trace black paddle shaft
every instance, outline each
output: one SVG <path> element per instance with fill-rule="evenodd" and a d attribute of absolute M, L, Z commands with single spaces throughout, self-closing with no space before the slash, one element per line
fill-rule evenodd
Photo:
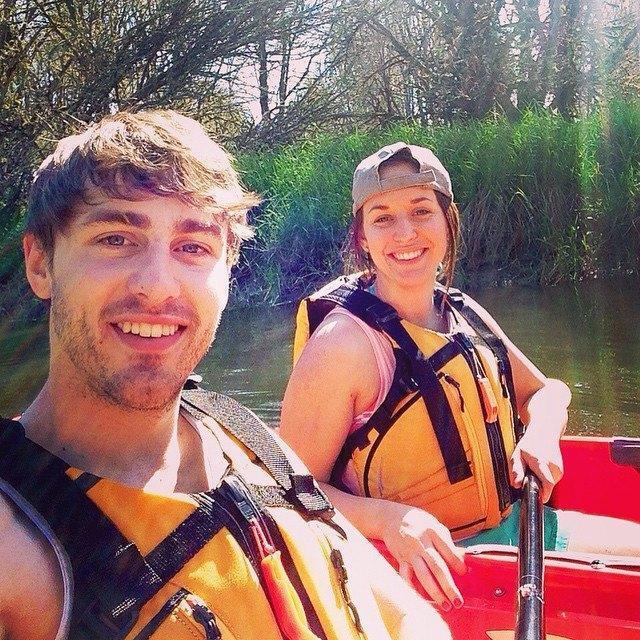
<path fill-rule="evenodd" d="M 544 548 L 543 544 L 544 536 L 543 511 L 540 480 L 532 473 L 527 471 L 523 485 L 523 494 L 521 502 L 519 547 L 518 554 L 519 576 L 517 598 L 517 611 L 515 640 L 545 640 L 544 601 Z"/>

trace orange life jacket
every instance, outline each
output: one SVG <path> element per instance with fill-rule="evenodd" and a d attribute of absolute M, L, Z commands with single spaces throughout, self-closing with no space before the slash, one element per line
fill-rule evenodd
<path fill-rule="evenodd" d="M 332 471 L 332 483 L 348 491 L 341 481 L 349 461 L 355 470 L 359 495 L 383 498 L 420 507 L 433 514 L 460 539 L 496 525 L 510 512 L 511 494 L 508 472 L 508 457 L 512 454 L 521 425 L 518 419 L 510 365 L 504 344 L 466 303 L 464 295 L 455 289 L 435 288 L 435 305 L 453 314 L 457 329 L 450 336 L 419 327 L 399 318 L 395 310 L 367 290 L 358 275 L 337 279 L 302 302 L 298 311 L 294 353 L 296 359 L 310 336 L 330 310 L 338 304 L 386 335 L 393 345 L 396 365 L 392 386 L 381 405 L 364 425 L 348 436 Z"/>
<path fill-rule="evenodd" d="M 26 438 L 19 422 L 3 420 L 0 431 L 0 478 L 33 505 L 47 522 L 68 554 L 75 584 L 70 633 L 71 640 L 191 640 L 195 638 L 231 640 L 298 640 L 389 639 L 380 614 L 360 567 L 355 567 L 345 532 L 334 520 L 332 507 L 306 469 L 283 450 L 279 438 L 254 415 L 229 398 L 197 389 L 183 393 L 183 409 L 202 421 L 218 438 L 229 466 L 220 486 L 206 493 L 159 495 L 96 477 L 72 468 Z M 264 478 L 256 484 L 250 477 Z"/>

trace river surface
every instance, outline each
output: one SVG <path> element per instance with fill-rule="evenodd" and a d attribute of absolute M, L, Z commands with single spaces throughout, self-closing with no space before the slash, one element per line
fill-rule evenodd
<path fill-rule="evenodd" d="M 570 387 L 574 396 L 570 410 L 569 433 L 575 434 L 640 436 L 640 282 L 637 278 L 612 281 L 594 281 L 539 289 L 514 286 L 485 289 L 473 294 L 494 316 L 513 341 L 546 375 L 563 379 Z M 205 379 L 207 387 L 229 394 L 254 410 L 270 424 L 277 423 L 282 396 L 290 370 L 294 311 L 290 306 L 265 309 L 232 310 L 225 313 L 213 348 L 197 369 Z M 0 413 L 4 415 L 18 413 L 37 392 L 46 377 L 47 359 L 47 326 L 40 324 L 19 330 L 3 331 L 0 323 Z M 330 393 L 330 380 L 326 380 L 327 393 Z"/>

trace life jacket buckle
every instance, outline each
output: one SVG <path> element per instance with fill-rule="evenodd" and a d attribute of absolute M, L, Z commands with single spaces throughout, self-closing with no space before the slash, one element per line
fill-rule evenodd
<path fill-rule="evenodd" d="M 348 585 L 349 576 L 346 568 L 342 554 L 339 550 L 335 548 L 331 550 L 330 559 L 333 566 L 336 571 L 342 594 L 353 622 L 360 635 L 364 633 L 359 613 L 351 597 Z"/>
<path fill-rule="evenodd" d="M 381 330 L 384 330 L 385 325 L 392 321 L 399 320 L 399 316 L 395 310 L 385 303 L 379 302 L 375 302 L 366 307 L 366 314 L 374 321 L 376 326 Z"/>
<path fill-rule="evenodd" d="M 98 598 L 81 614 L 82 626 L 90 631 L 91 637 L 97 640 L 121 640 L 126 637 L 135 624 L 138 618 L 138 611 L 135 606 L 125 614 L 114 616 L 112 612 L 107 613 L 104 609 L 104 604 Z"/>
<path fill-rule="evenodd" d="M 319 486 L 313 476 L 309 474 L 294 474 L 289 475 L 291 483 L 291 487 L 288 493 L 291 500 L 300 506 L 310 515 L 333 515 L 334 511 L 333 506 L 326 495 Z"/>

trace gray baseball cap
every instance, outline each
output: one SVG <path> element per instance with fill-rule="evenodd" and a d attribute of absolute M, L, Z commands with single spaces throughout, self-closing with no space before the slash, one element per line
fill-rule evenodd
<path fill-rule="evenodd" d="M 360 162 L 354 173 L 352 186 L 353 208 L 354 215 L 367 199 L 376 194 L 417 185 L 427 186 L 442 193 L 453 201 L 453 195 L 450 176 L 440 161 L 430 149 L 401 142 L 397 142 L 382 148 Z M 380 179 L 379 171 L 381 164 L 395 156 L 399 159 L 413 161 L 419 165 L 419 172 L 413 172 L 403 175 Z"/>

